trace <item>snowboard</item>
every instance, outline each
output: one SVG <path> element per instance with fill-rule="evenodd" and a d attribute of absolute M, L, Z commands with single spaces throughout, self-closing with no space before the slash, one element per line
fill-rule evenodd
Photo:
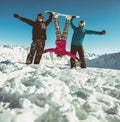
<path fill-rule="evenodd" d="M 69 16 L 73 16 L 75 15 L 73 15 L 65 14 L 53 11 L 51 11 L 48 10 L 44 12 L 52 12 L 54 14 L 58 14 L 60 16 L 66 16 L 64 17 Z M 80 18 L 80 16 L 76 16 L 74 17 L 79 18 Z"/>

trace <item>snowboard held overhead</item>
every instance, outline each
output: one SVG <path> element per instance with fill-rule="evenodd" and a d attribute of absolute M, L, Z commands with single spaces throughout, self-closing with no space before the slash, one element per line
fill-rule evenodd
<path fill-rule="evenodd" d="M 68 29 L 70 22 L 70 21 L 73 16 L 71 15 L 63 14 L 55 12 L 49 11 L 45 11 L 48 12 L 52 12 L 52 13 L 54 17 L 53 16 L 54 20 L 54 24 L 56 36 L 56 40 L 55 45 L 56 43 L 56 48 L 52 48 L 44 50 L 44 53 L 50 52 L 54 52 L 58 57 L 62 57 L 66 55 L 67 56 L 69 56 L 74 59 L 79 61 L 80 62 L 79 58 L 75 57 L 77 56 L 67 51 L 66 50 L 66 42 L 68 35 Z M 61 34 L 58 18 L 60 16 L 65 16 L 66 18 L 66 20 L 63 32 Z"/>
<path fill-rule="evenodd" d="M 54 14 L 58 14 L 60 16 L 65 16 L 63 17 L 70 16 L 75 16 L 76 18 L 80 18 L 80 16 L 71 15 L 69 14 L 65 14 L 53 11 L 48 10 L 44 12 L 52 12 Z"/>

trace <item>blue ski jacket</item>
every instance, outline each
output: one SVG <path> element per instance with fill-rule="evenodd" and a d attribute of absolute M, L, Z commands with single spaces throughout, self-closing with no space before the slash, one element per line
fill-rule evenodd
<path fill-rule="evenodd" d="M 83 41 L 86 33 L 87 34 L 98 34 L 99 36 L 100 32 L 97 31 L 87 30 L 82 27 L 76 27 L 73 23 L 73 17 L 71 20 L 71 26 L 74 32 L 72 37 L 72 41 L 71 44 L 74 45 L 79 46 L 83 46 Z"/>

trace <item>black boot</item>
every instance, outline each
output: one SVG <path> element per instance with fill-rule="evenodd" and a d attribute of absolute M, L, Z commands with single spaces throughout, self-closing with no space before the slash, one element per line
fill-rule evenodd
<path fill-rule="evenodd" d="M 28 65 L 32 63 L 33 59 L 33 55 L 29 54 L 28 55 L 26 61 L 27 66 Z"/>
<path fill-rule="evenodd" d="M 76 65 L 75 60 L 71 58 L 70 60 L 71 68 L 72 70 L 72 68 L 76 68 Z"/>

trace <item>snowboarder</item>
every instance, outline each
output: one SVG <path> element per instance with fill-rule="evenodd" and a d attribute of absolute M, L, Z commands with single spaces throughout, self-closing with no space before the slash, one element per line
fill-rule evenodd
<path fill-rule="evenodd" d="M 53 15 L 52 12 L 46 12 L 49 14 L 49 18 L 44 22 L 43 20 L 44 18 L 43 14 L 39 13 L 37 16 L 37 20 L 35 21 L 33 21 L 29 19 L 22 17 L 17 14 L 13 14 L 14 17 L 17 18 L 22 21 L 30 25 L 31 27 L 32 25 L 32 41 L 33 39 L 31 46 L 30 51 L 28 55 L 26 60 L 26 64 L 31 64 L 33 62 L 33 58 L 35 54 L 34 64 L 39 64 L 44 50 L 45 44 L 45 40 L 47 39 L 46 35 L 46 31 L 47 27 L 52 20 Z"/>
<path fill-rule="evenodd" d="M 106 32 L 105 30 L 99 31 L 101 32 L 90 30 L 88 30 L 84 29 L 85 23 L 85 21 L 81 20 L 78 25 L 78 27 L 77 27 L 73 24 L 73 20 L 75 17 L 74 15 L 71 20 L 71 26 L 74 32 L 72 37 L 71 48 L 70 52 L 75 55 L 76 55 L 77 51 L 79 56 L 80 62 L 80 67 L 82 68 L 86 68 L 86 63 L 84 54 L 83 43 L 84 38 L 86 34 L 95 34 L 102 35 L 106 33 Z M 76 66 L 75 60 L 72 58 L 70 60 L 71 68 L 75 68 Z"/>
<path fill-rule="evenodd" d="M 72 17 L 73 16 L 66 16 L 66 21 L 62 35 L 60 30 L 58 18 L 59 14 L 55 13 L 54 14 L 54 18 L 53 16 L 54 20 L 54 24 L 56 36 L 56 40 L 55 45 L 56 43 L 56 48 L 53 48 L 47 49 L 43 52 L 45 53 L 49 52 L 53 52 L 59 57 L 61 57 L 65 55 L 69 56 L 74 59 L 77 59 L 79 62 L 79 60 L 76 56 L 71 53 L 67 51 L 66 50 L 66 41 L 68 34 L 68 29 L 70 22 L 70 21 Z"/>

